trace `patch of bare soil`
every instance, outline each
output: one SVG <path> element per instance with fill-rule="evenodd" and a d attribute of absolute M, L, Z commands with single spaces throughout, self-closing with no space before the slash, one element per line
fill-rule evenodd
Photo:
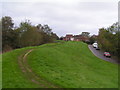
<path fill-rule="evenodd" d="M 43 88 L 58 88 L 58 86 L 54 85 L 40 77 L 41 76 L 36 76 L 38 75 L 34 72 L 32 70 L 28 64 L 27 63 L 27 56 L 35 49 L 29 49 L 31 50 L 27 50 L 18 57 L 18 63 L 21 70 L 25 76 L 27 78 L 29 78 L 27 79 L 34 83 Z M 39 87 L 38 86 L 38 88 L 39 88 Z"/>

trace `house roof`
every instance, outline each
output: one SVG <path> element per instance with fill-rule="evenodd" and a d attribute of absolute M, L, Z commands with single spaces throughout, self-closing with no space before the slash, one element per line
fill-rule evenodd
<path fill-rule="evenodd" d="M 67 34 L 66 37 L 73 37 L 73 35 L 71 34 Z"/>

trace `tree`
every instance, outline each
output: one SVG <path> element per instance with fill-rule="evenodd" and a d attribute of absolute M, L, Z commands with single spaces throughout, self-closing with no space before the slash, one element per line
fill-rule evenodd
<path fill-rule="evenodd" d="M 25 20 L 25 22 L 21 22 L 19 26 L 19 27 L 14 28 L 14 24 L 12 18 L 7 16 L 3 17 L 2 18 L 1 20 L 2 26 L 1 25 L 0 27 L 2 27 L 2 40 L 3 44 L 2 42 L 3 49 L 2 47 L 3 51 L 5 51 L 11 49 L 20 48 L 28 46 L 33 46 L 40 45 L 46 43 L 52 42 L 57 39 L 58 39 L 58 36 L 54 33 L 53 33 L 51 28 L 47 25 L 43 25 L 43 26 L 40 24 L 39 24 L 36 26 L 32 25 L 30 21 L 29 20 Z"/>
<path fill-rule="evenodd" d="M 38 33 L 38 28 L 34 26 L 33 27 L 29 21 L 26 21 L 21 23 L 19 29 L 18 27 L 17 32 L 19 33 L 19 37 L 18 41 L 19 39 L 19 44 L 20 46 L 19 47 L 33 46 L 42 44 L 43 43 L 42 36 L 42 35 L 39 31 Z"/>
<path fill-rule="evenodd" d="M 43 27 L 43 31 L 48 35 L 51 35 L 52 31 L 52 30 L 48 25 L 44 25 Z"/>
<path fill-rule="evenodd" d="M 90 40 L 90 44 L 93 44 L 96 40 L 97 42 L 97 36 L 96 35 L 92 35 L 89 39 Z"/>
<path fill-rule="evenodd" d="M 88 32 L 82 32 L 81 36 L 82 35 L 83 36 L 87 36 L 88 38 L 90 33 Z"/>
<path fill-rule="evenodd" d="M 59 37 L 55 34 L 57 33 L 53 33 L 52 31 L 51 35 L 54 40 L 59 40 Z"/>
<path fill-rule="evenodd" d="M 113 26 L 110 27 L 106 29 L 104 28 L 99 29 L 99 33 L 98 37 L 97 41 L 98 39 L 98 43 L 101 49 L 103 49 L 103 50 L 111 52 L 112 54 L 118 56 L 119 58 L 120 55 L 118 53 L 120 49 L 120 46 L 118 45 L 119 43 L 119 32 L 114 30 L 115 33 L 114 34 L 112 28 L 113 30 Z"/>
<path fill-rule="evenodd" d="M 15 40 L 16 36 L 17 38 L 16 33 L 15 34 L 13 28 L 14 24 L 12 18 L 8 16 L 4 16 L 6 17 L 2 17 L 2 48 L 3 50 L 7 48 L 6 47 L 10 49 L 11 49 L 15 48 L 16 44 L 15 46 L 16 38 Z"/>

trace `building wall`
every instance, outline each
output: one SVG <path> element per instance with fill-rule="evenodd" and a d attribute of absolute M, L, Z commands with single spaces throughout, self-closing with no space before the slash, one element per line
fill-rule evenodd
<path fill-rule="evenodd" d="M 85 36 L 79 35 L 73 35 L 75 36 L 71 35 L 66 35 L 63 39 L 63 40 L 68 41 L 89 41 L 89 38 Z"/>

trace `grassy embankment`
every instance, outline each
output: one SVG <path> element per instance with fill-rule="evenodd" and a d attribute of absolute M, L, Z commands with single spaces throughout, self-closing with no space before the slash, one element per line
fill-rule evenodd
<path fill-rule="evenodd" d="M 26 78 L 20 69 L 18 63 L 18 58 L 25 50 L 29 49 L 34 48 L 34 49 L 27 57 L 28 64 L 37 76 L 41 77 L 49 82 L 64 88 L 117 88 L 118 86 L 118 66 L 114 64 L 104 61 L 94 56 L 88 48 L 86 44 L 81 42 L 66 42 L 64 43 L 58 43 L 48 44 L 37 47 L 31 47 L 15 50 L 14 51 L 3 54 L 3 87 L 17 87 L 15 88 L 22 87 L 31 87 L 29 88 L 39 87 L 41 87 L 35 84 L 34 84 Z"/>

